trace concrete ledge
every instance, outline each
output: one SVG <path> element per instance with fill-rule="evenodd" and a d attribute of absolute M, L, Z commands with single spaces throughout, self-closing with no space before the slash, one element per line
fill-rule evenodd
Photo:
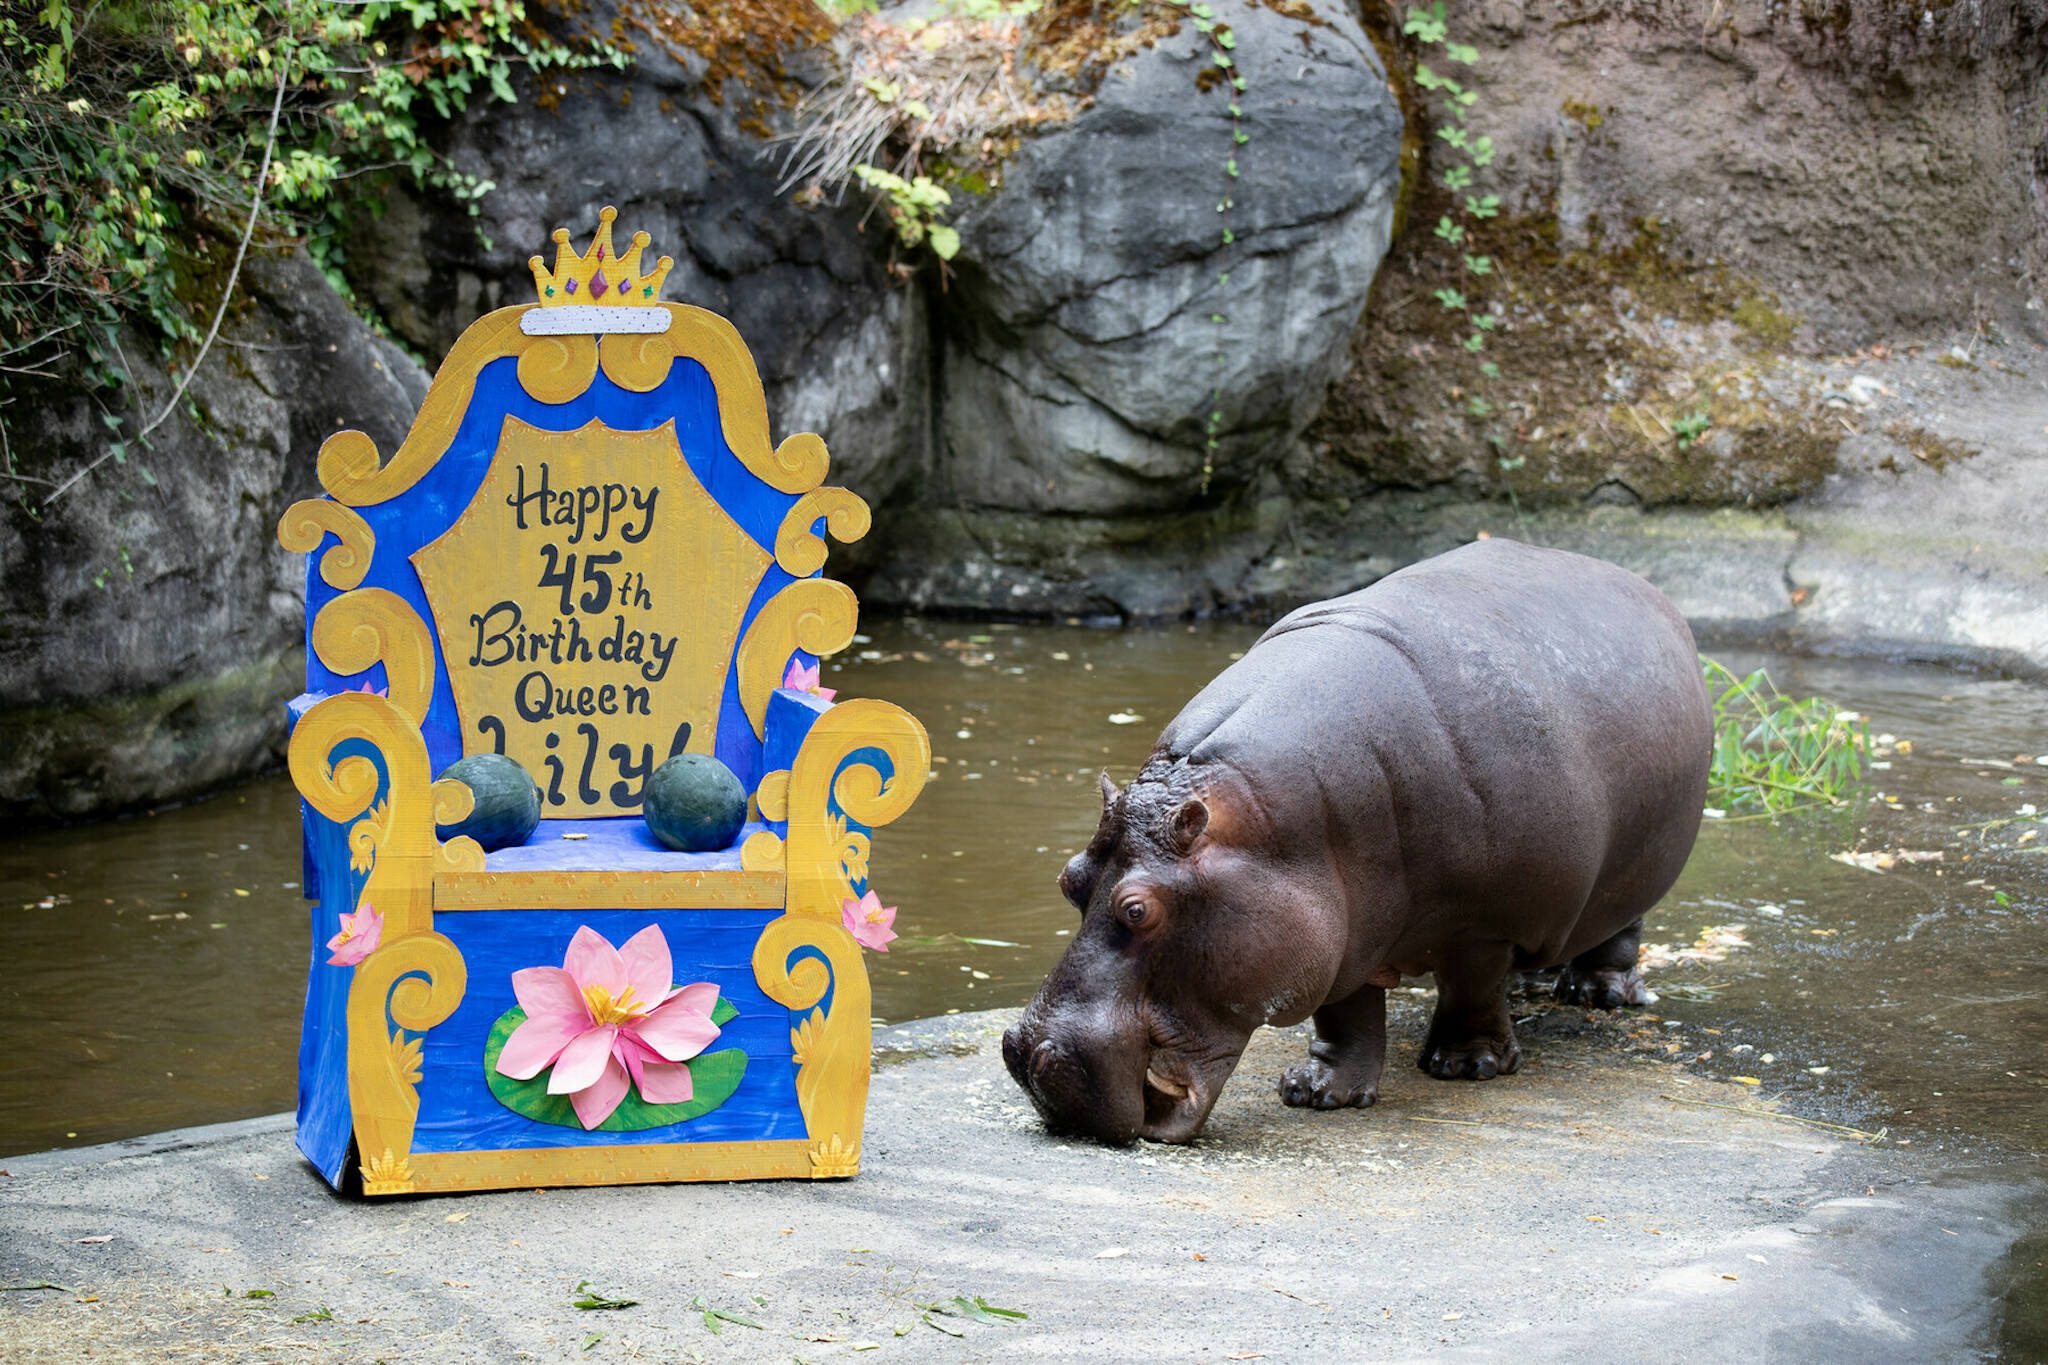
<path fill-rule="evenodd" d="M 826 1359 L 875 1341 L 881 1358 L 1325 1359 L 1336 1356 L 1562 1359 L 1784 1357 L 1918 1360 L 1971 1353 L 1996 1327 L 1986 1278 L 2021 1232 L 2009 1188 L 1925 1181 L 1910 1159 L 1813 1130 L 1662 1099 L 1754 1103 L 1754 1093 L 1621 1056 L 1601 1041 L 1602 1022 L 1526 1032 L 1524 1073 L 1485 1085 L 1433 1082 L 1404 1063 L 1419 1043 L 1420 1018 L 1398 1015 L 1385 1099 L 1371 1110 L 1319 1115 L 1284 1109 L 1271 1081 L 1304 1044 L 1301 1034 L 1262 1033 L 1195 1147 L 1114 1149 L 1047 1137 L 1003 1071 L 994 1043 L 1008 1013 L 949 1017 L 881 1032 L 862 1177 L 850 1182 L 524 1191 L 367 1204 L 335 1198 L 294 1152 L 287 1115 L 8 1161 L 0 1189 L 0 1282 L 66 1286 L 0 1295 L 0 1338 L 12 1359 L 372 1360 Z M 974 1295 L 1030 1315 L 1015 1325 L 984 1324 L 919 1307 Z M 617 1312 L 577 1311 L 569 1303 L 581 1280 L 640 1304 Z M 706 1328 L 704 1305 L 761 1323 Z"/>

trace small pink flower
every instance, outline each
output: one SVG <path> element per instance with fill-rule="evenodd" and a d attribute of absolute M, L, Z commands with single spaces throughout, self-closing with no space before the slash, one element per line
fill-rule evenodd
<path fill-rule="evenodd" d="M 836 690 L 820 686 L 820 665 L 816 663 L 806 666 L 793 658 L 782 682 L 782 688 L 813 694 L 825 701 L 832 701 L 836 696 Z"/>
<path fill-rule="evenodd" d="M 880 952 L 886 952 L 888 943 L 897 937 L 893 929 L 898 907 L 883 906 L 874 890 L 870 887 L 858 901 L 848 897 L 842 900 L 842 920 L 844 926 L 862 946 Z"/>
<path fill-rule="evenodd" d="M 326 947 L 333 952 L 327 961 L 331 965 L 355 966 L 364 961 L 380 945 L 384 918 L 366 901 L 354 914 L 345 912 L 340 915 L 340 931 L 327 942 Z"/>
<path fill-rule="evenodd" d="M 383 687 L 373 687 L 371 683 L 366 680 L 363 684 L 356 688 L 350 690 L 362 692 L 388 698 L 389 694 L 388 685 Z"/>
<path fill-rule="evenodd" d="M 626 1097 L 629 1079 L 650 1104 L 677 1104 L 693 1098 L 693 1082 L 687 1063 L 721 1034 L 711 1017 L 720 993 L 713 982 L 672 987 L 672 956 L 659 927 L 649 925 L 618 949 L 588 926 L 579 927 L 568 946 L 562 967 L 532 967 L 512 973 L 513 990 L 528 1018 L 515 1029 L 500 1052 L 496 1070 L 512 1079 L 527 1080 L 552 1066 L 547 1092 L 568 1095 L 586 1131 L 602 1124 Z"/>

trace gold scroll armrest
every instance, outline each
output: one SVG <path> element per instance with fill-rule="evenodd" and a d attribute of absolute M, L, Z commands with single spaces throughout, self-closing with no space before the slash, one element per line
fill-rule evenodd
<path fill-rule="evenodd" d="M 789 878 L 788 912 L 839 923 L 842 900 L 851 895 L 853 877 L 849 872 L 849 822 L 877 829 L 904 815 L 922 791 L 930 771 L 930 743 L 924 728 L 912 715 L 889 702 L 866 698 L 837 703 L 819 717 L 799 748 L 787 784 L 787 829 L 785 862 Z M 888 773 L 870 761 L 846 762 L 862 750 L 874 750 L 887 759 Z M 864 840 L 856 869 L 864 880 Z M 830 807 L 835 801 L 843 816 L 835 816 Z"/>
<path fill-rule="evenodd" d="M 814 1179 L 850 1176 L 858 1171 L 871 1053 L 871 992 L 859 945 L 841 924 L 841 902 L 852 894 L 848 854 L 856 853 L 865 876 L 866 837 L 856 846 L 847 831 L 848 820 L 876 829 L 905 813 L 922 789 L 931 770 L 929 740 L 922 726 L 903 709 L 879 700 L 859 699 L 834 705 L 819 718 L 800 747 L 787 784 L 788 839 L 784 850 L 788 879 L 787 913 L 766 927 L 752 959 L 756 978 L 767 997 L 804 1016 L 791 1033 L 797 1094 L 806 1121 Z M 886 758 L 890 773 L 870 762 L 846 760 L 870 748 Z M 836 818 L 828 807 L 834 799 L 845 816 Z M 829 1013 L 821 1005 L 829 988 L 832 998 Z M 809 948 L 819 956 L 795 956 Z"/>
<path fill-rule="evenodd" d="M 432 931 L 432 877 L 437 861 L 446 856 L 434 833 L 435 802 L 424 740 L 414 719 L 384 696 L 348 691 L 316 703 L 293 728 L 288 761 L 296 786 L 311 808 L 336 823 L 353 824 L 349 840 L 352 860 L 370 867 L 358 904 L 374 907 L 383 921 L 379 946 L 353 970 L 347 1006 L 349 1092 L 365 1187 L 372 1194 L 402 1193 L 412 1188 L 408 1158 L 418 1103 L 420 1044 L 403 1030 L 426 1031 L 452 1014 L 466 989 L 465 967 L 453 943 Z M 335 759 L 335 749 L 352 741 L 375 749 L 376 759 L 358 751 Z M 386 775 L 379 801 L 378 764 Z"/>

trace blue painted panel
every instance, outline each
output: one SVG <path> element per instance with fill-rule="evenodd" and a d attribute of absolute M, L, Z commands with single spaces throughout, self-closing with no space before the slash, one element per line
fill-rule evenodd
<path fill-rule="evenodd" d="M 303 892 L 308 901 L 311 956 L 299 1054 L 297 1140 L 300 1150 L 333 1186 L 340 1187 L 352 1134 L 352 1112 L 346 1073 L 346 1003 L 355 968 L 328 964 L 326 943 L 339 929 L 339 914 L 354 910 L 368 875 L 351 867 L 347 835 L 355 822 L 333 822 L 302 802 L 302 837 L 305 865 Z M 388 778 L 376 749 L 353 739 L 335 747 L 334 760 L 357 755 L 369 757 L 380 773 L 378 799 L 382 799 Z M 288 724 L 293 727 L 323 696 L 309 693 L 288 703 Z"/>
<path fill-rule="evenodd" d="M 346 1002 L 354 968 L 328 965 L 326 942 L 336 932 L 338 916 L 324 907 L 334 901 L 313 900 L 308 907 L 312 948 L 308 971 L 307 999 L 300 1043 L 296 1140 L 301 1151 L 331 1184 L 339 1188 L 352 1135 L 352 1113 L 347 1082 Z M 325 878 L 336 867 L 341 874 L 326 886 L 329 895 L 339 894 L 348 903 L 346 827 L 312 814 L 319 823 L 313 855 Z"/>
<path fill-rule="evenodd" d="M 423 1038 L 424 1069 L 414 1151 L 431 1152 L 805 1138 L 806 1132 L 795 1094 L 788 1010 L 765 997 L 753 977 L 752 954 L 763 927 L 781 913 L 775 910 L 575 911 L 513 910 L 438 914 L 435 929 L 455 942 L 467 962 L 468 990 L 454 1015 Z M 536 965 L 559 965 L 576 928 L 586 924 L 617 946 L 651 922 L 661 927 L 675 958 L 678 983 L 708 980 L 740 1011 L 710 1050 L 739 1046 L 748 1054 L 747 1072 L 739 1090 L 722 1106 L 685 1123 L 635 1132 L 592 1132 L 531 1121 L 502 1106 L 488 1088 L 483 1054 L 490 1029 L 504 1012 L 517 1006 L 510 979 L 513 971 Z"/>
<path fill-rule="evenodd" d="M 832 704 L 814 695 L 779 688 L 771 694 L 766 711 L 765 738 L 762 763 L 763 772 L 792 769 L 798 751 L 818 719 Z M 779 836 L 787 838 L 788 821 L 784 820 L 769 822 L 769 827 Z"/>
<path fill-rule="evenodd" d="M 693 359 L 677 359 L 662 385 L 644 395 L 620 388 L 601 372 L 583 394 L 564 404 L 538 403 L 519 386 L 513 356 L 485 365 L 455 438 L 432 470 L 400 498 L 358 510 L 376 535 L 375 555 L 364 586 L 385 588 L 406 600 L 433 630 L 433 618 L 410 555 L 441 536 L 470 504 L 489 467 L 506 417 L 515 417 L 543 431 L 573 431 L 594 419 L 617 431 L 652 430 L 673 419 L 679 444 L 691 471 L 747 535 L 772 555 L 776 531 L 796 499 L 763 483 L 729 450 L 718 417 L 715 389 L 705 368 Z M 435 774 L 466 752 L 487 747 L 479 736 L 463 736 L 445 668 L 441 668 L 423 729 Z M 760 773 L 760 745 L 738 704 L 736 680 L 729 674 L 713 751 L 752 789 Z M 310 648 L 310 622 L 337 593 L 320 578 L 317 567 L 326 543 L 308 559 L 308 689 L 316 692 L 387 683 L 380 665 L 360 675 L 340 676 L 325 668 Z M 742 619 L 749 624 L 762 605 L 793 578 L 772 564 Z"/>

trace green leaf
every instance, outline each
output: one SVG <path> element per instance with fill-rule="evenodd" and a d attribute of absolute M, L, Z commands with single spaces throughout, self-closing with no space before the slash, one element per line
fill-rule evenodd
<path fill-rule="evenodd" d="M 594 1288 L 590 1280 L 579 1281 L 570 1304 L 573 1308 L 584 1311 L 620 1310 L 636 1306 L 637 1300 L 606 1296 Z"/>
<path fill-rule="evenodd" d="M 1465 266 L 1472 274 L 1484 276 L 1492 272 L 1493 264 L 1490 257 L 1482 255 L 1473 255 L 1467 254 L 1464 259 Z"/>
<path fill-rule="evenodd" d="M 1479 55 L 1475 46 L 1451 42 L 1445 44 L 1445 55 L 1451 60 L 1462 64 L 1471 65 L 1477 61 Z"/>
<path fill-rule="evenodd" d="M 737 1091 L 744 1077 L 748 1060 L 745 1051 L 735 1048 L 702 1054 L 688 1062 L 694 1091 L 691 1101 L 669 1105 L 651 1105 L 634 1088 L 596 1131 L 635 1132 L 686 1122 L 720 1107 Z M 569 1096 L 547 1093 L 548 1071 L 524 1082 L 502 1075 L 497 1069 L 497 1060 L 509 1035 L 526 1018 L 524 1010 L 516 1007 L 498 1018 L 487 1039 L 483 1061 L 487 1084 L 500 1103 L 513 1112 L 536 1122 L 582 1130 Z M 722 996 L 712 1015 L 713 1022 L 720 1025 L 737 1016 L 737 1010 Z"/>
<path fill-rule="evenodd" d="M 960 245 L 960 237 L 956 228 L 943 224 L 935 224 L 928 229 L 928 241 L 933 251 L 941 260 L 950 261 L 957 255 Z"/>
<path fill-rule="evenodd" d="M 935 1318 L 931 1312 L 921 1313 L 921 1321 L 927 1326 L 944 1334 L 957 1338 L 964 1338 L 967 1334 L 962 1330 Z"/>
<path fill-rule="evenodd" d="M 994 1306 L 982 1297 L 955 1296 L 950 1302 L 950 1307 L 961 1315 L 981 1322 L 1000 1325 L 1011 1322 L 1027 1320 L 1029 1315 L 1021 1311 Z"/>

